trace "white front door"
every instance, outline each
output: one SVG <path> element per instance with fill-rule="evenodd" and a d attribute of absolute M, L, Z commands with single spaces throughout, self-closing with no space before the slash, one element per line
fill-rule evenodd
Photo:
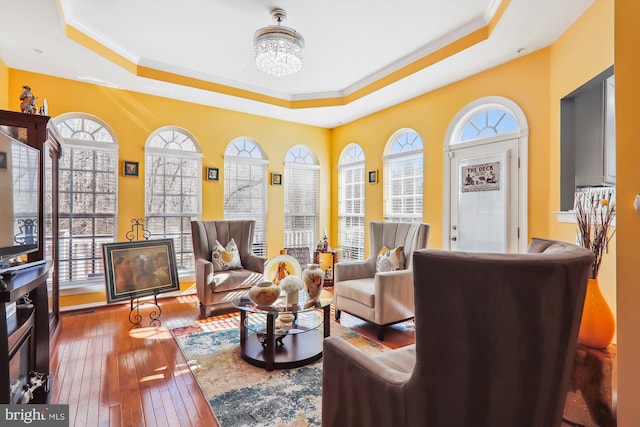
<path fill-rule="evenodd" d="M 462 145 L 458 148 L 452 147 L 449 155 L 450 191 L 449 246 L 450 250 L 474 252 L 517 253 L 519 245 L 519 180 L 518 159 L 519 155 L 517 138 L 475 145 Z"/>

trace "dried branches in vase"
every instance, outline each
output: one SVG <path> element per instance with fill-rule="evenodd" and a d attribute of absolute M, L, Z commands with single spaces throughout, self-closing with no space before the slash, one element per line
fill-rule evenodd
<path fill-rule="evenodd" d="M 576 193 L 576 198 L 575 207 L 578 226 L 578 243 L 583 247 L 591 251 L 594 256 L 594 260 L 590 274 L 590 278 L 597 278 L 603 254 L 607 252 L 609 242 L 615 232 L 610 229 L 612 222 L 615 216 L 615 202 L 611 200 L 613 191 L 610 190 L 598 193 L 592 192 L 582 192 Z"/>

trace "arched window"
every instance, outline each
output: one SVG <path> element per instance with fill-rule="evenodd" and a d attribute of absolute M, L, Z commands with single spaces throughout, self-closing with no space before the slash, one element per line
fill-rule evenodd
<path fill-rule="evenodd" d="M 385 189 L 384 212 L 386 221 L 409 222 L 422 221 L 423 213 L 423 187 L 424 183 L 423 162 L 423 143 L 419 134 L 411 129 L 402 129 L 395 132 L 386 144 L 384 158 L 384 172 L 383 176 Z"/>
<path fill-rule="evenodd" d="M 284 186 L 285 202 L 284 213 L 285 217 L 284 232 L 284 247 L 307 247 L 311 250 L 315 248 L 318 240 L 319 218 L 319 166 L 315 157 L 305 146 L 295 146 L 288 151 L 285 157 L 284 174 Z"/>
<path fill-rule="evenodd" d="M 459 139 L 455 142 L 464 142 L 476 139 L 484 138 L 501 134 L 519 131 L 520 128 L 516 119 L 511 113 L 502 109 L 491 108 L 478 112 L 464 123 L 461 128 L 461 133 Z"/>
<path fill-rule="evenodd" d="M 365 172 L 365 157 L 362 149 L 358 144 L 352 143 L 344 148 L 340 157 L 338 167 L 339 172 L 338 179 L 338 237 L 342 260 L 364 260 L 364 242 L 365 226 L 364 221 L 365 203 L 364 194 Z"/>
<path fill-rule="evenodd" d="M 237 138 L 230 142 L 225 150 L 224 161 L 224 215 L 226 219 L 255 219 L 254 241 L 253 250 L 257 255 L 267 256 L 267 224 L 266 220 L 267 214 L 267 168 L 268 162 L 263 151 L 257 142 L 248 138 Z"/>
<path fill-rule="evenodd" d="M 199 218 L 201 214 L 201 153 L 195 138 L 183 130 L 175 127 L 163 127 L 151 134 L 147 141 L 145 149 L 145 225 L 153 238 L 172 238 L 174 242 L 178 270 L 194 268 L 194 262 L 190 223 L 192 219 Z"/>
<path fill-rule="evenodd" d="M 115 242 L 116 235 L 118 147 L 114 133 L 99 119 L 83 113 L 68 113 L 53 120 L 63 138 L 61 158 L 59 162 L 59 273 L 61 289 L 75 282 L 89 283 L 92 278 L 103 277 L 104 272 L 102 248 L 102 244 Z M 51 218 L 47 222 L 47 236 L 51 235 Z"/>

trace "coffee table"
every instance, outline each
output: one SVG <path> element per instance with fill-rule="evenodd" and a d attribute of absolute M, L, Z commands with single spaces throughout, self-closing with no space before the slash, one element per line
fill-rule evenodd
<path fill-rule="evenodd" d="M 307 301 L 305 292 L 300 290 L 298 304 L 287 306 L 286 297 L 282 296 L 272 305 L 268 307 L 259 307 L 247 298 L 234 300 L 233 304 L 240 312 L 240 337 L 241 355 L 244 360 L 251 364 L 270 371 L 274 369 L 288 369 L 303 366 L 318 360 L 322 357 L 323 340 L 330 335 L 330 305 L 333 299 L 333 294 L 323 289 L 317 301 Z"/>

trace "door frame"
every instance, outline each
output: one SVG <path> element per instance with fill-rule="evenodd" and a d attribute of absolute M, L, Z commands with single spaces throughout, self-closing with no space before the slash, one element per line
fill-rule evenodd
<path fill-rule="evenodd" d="M 529 238 L 528 233 L 528 123 L 522 109 L 514 102 L 507 98 L 498 96 L 490 96 L 478 99 L 468 104 L 459 111 L 451 122 L 445 135 L 443 150 L 443 181 L 444 185 L 443 192 L 443 231 L 442 236 L 443 240 L 442 247 L 446 250 L 450 250 L 451 225 L 450 216 L 450 207 L 452 190 L 450 176 L 450 158 L 456 149 L 485 145 L 490 149 L 492 143 L 506 140 L 518 139 L 518 175 L 519 179 L 518 194 L 518 252 L 523 254 L 527 250 Z M 457 143 L 468 120 L 480 112 L 493 109 L 499 109 L 509 113 L 518 121 L 519 131 L 501 134 L 493 136 L 461 143 Z"/>

